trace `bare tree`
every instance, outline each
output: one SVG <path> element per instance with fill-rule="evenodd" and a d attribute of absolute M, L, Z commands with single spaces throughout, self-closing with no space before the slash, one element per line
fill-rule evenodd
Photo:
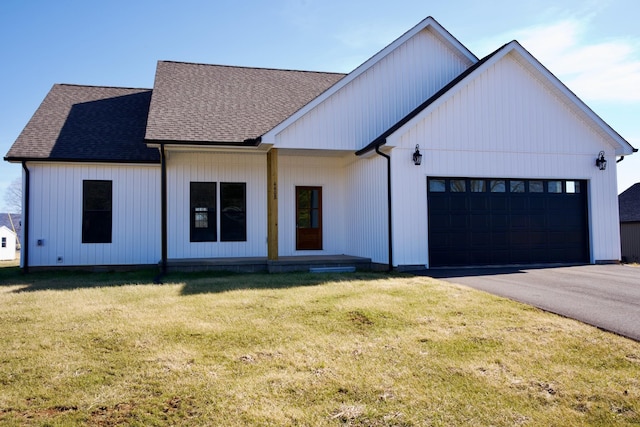
<path fill-rule="evenodd" d="M 22 213 L 22 180 L 20 177 L 13 180 L 6 190 L 5 195 L 5 201 L 10 213 Z"/>

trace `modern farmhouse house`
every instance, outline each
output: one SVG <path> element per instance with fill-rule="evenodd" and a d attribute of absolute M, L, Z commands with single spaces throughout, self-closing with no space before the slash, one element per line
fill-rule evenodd
<path fill-rule="evenodd" d="M 480 60 L 430 16 L 347 75 L 159 61 L 153 89 L 54 85 L 4 159 L 22 163 L 24 184 L 23 267 L 129 265 L 225 262 L 229 265 L 251 264 L 274 270 L 283 261 L 352 258 L 387 268 L 548 263 L 591 263 L 620 261 L 616 160 L 637 151 L 514 40 Z"/>

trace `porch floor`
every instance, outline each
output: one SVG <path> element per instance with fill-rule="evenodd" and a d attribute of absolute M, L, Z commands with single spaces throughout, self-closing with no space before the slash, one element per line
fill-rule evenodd
<path fill-rule="evenodd" d="M 277 260 L 269 260 L 265 257 L 208 258 L 174 259 L 167 259 L 167 268 L 168 272 L 183 271 L 221 271 L 244 272 L 265 272 L 276 273 L 281 272 L 304 271 L 323 268 L 331 269 L 352 267 L 360 271 L 368 271 L 372 269 L 371 259 L 347 255 L 307 255 L 303 256 L 293 256 L 281 257 Z"/>

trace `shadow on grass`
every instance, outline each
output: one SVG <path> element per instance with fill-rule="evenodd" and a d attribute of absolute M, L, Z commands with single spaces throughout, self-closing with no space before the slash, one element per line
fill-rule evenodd
<path fill-rule="evenodd" d="M 133 285 L 145 286 L 163 284 L 171 285 L 173 284 L 182 285 L 181 296 L 210 293 L 219 293 L 237 290 L 262 289 L 278 289 L 307 286 L 316 286 L 333 281 L 379 280 L 390 276 L 383 273 L 371 273 L 367 272 L 318 274 L 306 273 L 281 273 L 277 274 L 259 273 L 250 273 L 246 274 L 220 271 L 181 273 L 172 273 L 159 277 L 157 269 L 138 270 L 125 272 L 99 272 L 58 270 L 33 272 L 25 274 L 17 267 L 0 268 L 0 289 L 8 287 L 17 287 L 9 292 L 18 293 L 51 290 L 71 290 L 76 289 Z"/>
<path fill-rule="evenodd" d="M 184 283 L 180 294 L 187 295 L 210 293 L 218 293 L 241 290 L 276 289 L 316 286 L 331 282 L 373 281 L 388 278 L 389 274 L 381 273 L 360 272 L 348 273 L 327 273 L 317 274 L 305 272 L 295 273 L 255 273 L 247 274 L 229 273 L 221 276 L 219 272 L 214 275 L 204 273 L 196 273 L 168 275 L 165 279 L 165 283 L 174 282 Z"/>

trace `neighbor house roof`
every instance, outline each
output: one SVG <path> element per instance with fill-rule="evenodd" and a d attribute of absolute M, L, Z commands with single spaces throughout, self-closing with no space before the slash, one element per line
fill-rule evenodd
<path fill-rule="evenodd" d="M 301 108 L 345 76 L 342 74 L 226 66 L 164 61 L 158 61 L 146 133 L 147 142 L 197 143 L 231 145 L 246 144 L 253 145 L 258 138 Z"/>
<path fill-rule="evenodd" d="M 9 161 L 37 160 L 52 161 L 81 161 L 155 163 L 160 161 L 158 150 L 149 148 L 144 144 L 144 136 L 151 93 L 151 89 L 139 89 L 55 84 L 34 114 L 5 157 Z"/>
<path fill-rule="evenodd" d="M 619 208 L 620 222 L 640 222 L 640 183 L 636 183 L 619 195 Z"/>
<path fill-rule="evenodd" d="M 21 228 L 21 214 L 11 214 L 11 219 L 9 218 L 9 214 L 5 213 L 0 213 L 0 226 L 5 226 L 11 230 L 15 227 L 15 232 L 20 236 Z"/>

